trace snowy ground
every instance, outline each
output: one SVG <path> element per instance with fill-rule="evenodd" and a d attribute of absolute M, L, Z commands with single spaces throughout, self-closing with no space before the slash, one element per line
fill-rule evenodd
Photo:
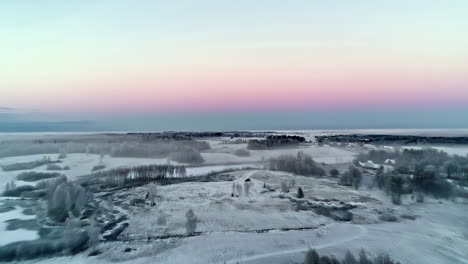
<path fill-rule="evenodd" d="M 34 219 L 36 215 L 25 215 L 22 208 L 18 206 L 12 206 L 11 210 L 1 213 L 0 214 L 0 246 L 19 241 L 32 240 L 39 238 L 37 231 L 23 229 L 21 228 L 14 230 L 7 230 L 8 221 L 17 219 L 24 220 Z M 0 199 L 0 207 L 4 206 L 8 199 Z"/>
<path fill-rule="evenodd" d="M 116 209 L 129 215 L 129 226 L 122 235 L 132 238 L 185 234 L 185 212 L 192 208 L 199 220 L 197 230 L 201 234 L 191 237 L 156 239 L 149 241 L 139 240 L 103 243 L 98 247 L 104 254 L 88 258 L 89 251 L 76 255 L 29 261 L 26 263 L 146 263 L 301 263 L 306 249 L 314 247 L 322 254 L 336 255 L 341 258 L 346 249 L 357 250 L 362 247 L 374 254 L 384 250 L 401 262 L 409 264 L 426 263 L 468 263 L 468 204 L 427 198 L 425 204 L 417 204 L 405 198 L 402 206 L 392 205 L 389 198 L 380 190 L 363 188 L 357 191 L 351 188 L 337 185 L 336 179 L 297 176 L 289 173 L 264 171 L 261 161 L 284 154 L 296 155 L 299 150 L 310 155 L 317 161 L 324 162 L 345 169 L 357 153 L 353 150 L 312 144 L 290 149 L 259 151 L 250 151 L 250 157 L 240 157 L 233 154 L 237 149 L 246 149 L 246 144 L 227 144 L 221 139 L 209 139 L 211 149 L 202 153 L 205 163 L 199 166 L 187 168 L 187 175 L 194 176 L 228 169 L 237 170 L 226 173 L 235 178 L 234 182 L 243 185 L 246 179 L 251 179 L 252 185 L 249 196 L 231 197 L 232 181 L 204 182 L 185 182 L 157 187 L 158 194 L 156 206 L 129 206 L 128 202 L 135 198 L 144 198 L 148 187 L 144 186 L 111 194 L 115 201 L 122 201 Z M 353 221 L 340 223 L 311 210 L 297 211 L 287 197 L 294 197 L 299 186 L 304 190 L 305 199 L 312 202 L 321 202 L 333 205 L 340 202 L 355 205 Z M 13 242 L 38 238 L 37 231 L 24 229 L 6 230 L 7 221 L 14 219 L 31 219 L 36 216 L 24 214 L 22 207 L 16 206 L 0 214 L 0 246 Z M 59 171 L 72 180 L 91 173 L 91 169 L 100 162 L 100 155 L 69 153 L 59 166 L 69 165 L 71 170 Z M 166 164 L 168 159 L 114 158 L 105 155 L 103 162 L 107 169 L 152 164 Z M 34 161 L 46 156 L 56 159 L 58 153 L 0 158 L 0 166 L 20 162 Z M 36 183 L 16 181 L 15 177 L 23 171 L 0 172 L 0 191 L 11 180 L 20 185 Z M 290 183 L 293 178 L 296 186 L 287 195 L 279 192 L 281 182 Z M 395 214 L 398 218 L 397 222 L 384 222 L 378 219 L 381 212 Z M 157 218 L 162 214 L 166 215 L 167 225 L 158 225 Z M 309 136 L 330 131 L 295 132 Z M 409 220 L 399 217 L 403 214 L 416 215 L 416 220 Z M 45 165 L 28 171 L 48 172 Z M 296 229 L 305 228 L 310 229 L 283 231 L 284 228 Z M 273 191 L 265 192 L 264 184 Z M 426 133 L 441 133 L 441 131 L 426 131 Z M 0 207 L 6 200 L 0 198 Z M 136 249 L 124 253 L 126 248 Z M 457 135 L 466 131 L 454 131 Z M 450 154 L 463 154 L 463 152 L 453 152 Z M 467 151 L 461 147 L 456 151 Z M 424 131 L 412 131 L 420 134 Z"/>

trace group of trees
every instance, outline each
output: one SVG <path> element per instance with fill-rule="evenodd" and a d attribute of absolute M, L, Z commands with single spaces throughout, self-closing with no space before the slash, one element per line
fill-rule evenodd
<path fill-rule="evenodd" d="M 336 257 L 332 256 L 320 256 L 315 249 L 311 249 L 306 252 L 304 264 L 399 264 L 400 262 L 395 261 L 391 258 L 389 254 L 385 253 L 381 253 L 377 255 L 377 256 L 373 258 L 363 249 L 360 250 L 357 257 L 356 257 L 348 250 L 345 254 L 344 258 L 340 262 Z"/>
<path fill-rule="evenodd" d="M 243 186 L 239 183 L 232 182 L 232 192 L 231 196 L 233 197 L 235 196 L 240 197 L 244 195 L 247 197 L 250 195 L 250 189 L 253 184 L 251 181 L 244 181 Z"/>
<path fill-rule="evenodd" d="M 401 194 L 409 194 L 415 191 L 428 193 L 441 198 L 448 198 L 452 196 L 454 192 L 454 188 L 452 184 L 447 181 L 444 177 L 442 177 L 436 167 L 431 165 L 417 165 L 413 171 L 411 171 L 406 167 L 398 167 L 394 170 L 390 172 L 384 172 L 383 167 L 381 167 L 376 171 L 375 182 L 378 188 L 385 190 L 386 194 L 390 195 L 394 204 L 401 204 Z"/>
<path fill-rule="evenodd" d="M 159 181 L 164 180 L 168 178 L 175 177 L 186 177 L 186 166 L 178 166 L 167 164 L 164 165 L 147 165 L 129 168 L 120 168 L 104 171 L 94 173 L 95 177 L 102 179 L 103 183 L 108 186 L 113 187 L 123 186 L 131 184 L 142 184 L 154 181 Z"/>
<path fill-rule="evenodd" d="M 348 186 L 352 186 L 357 190 L 358 190 L 362 178 L 362 174 L 360 170 L 353 166 L 350 166 L 347 171 L 343 173 L 340 177 L 339 182 L 339 184 Z"/>
<path fill-rule="evenodd" d="M 47 213 L 50 218 L 55 221 L 59 222 L 63 222 L 70 216 L 79 217 L 87 202 L 90 197 L 90 195 L 85 188 L 75 183 L 68 182 L 66 176 L 62 176 L 58 178 L 53 180 L 49 180 L 47 184 Z"/>
<path fill-rule="evenodd" d="M 445 152 L 430 148 L 425 148 L 421 149 L 405 149 L 401 151 L 372 150 L 367 153 L 358 154 L 357 160 L 364 162 L 371 159 L 374 163 L 383 164 L 387 159 L 391 159 L 395 160 L 396 164 L 399 168 L 399 172 L 408 174 L 413 173 L 424 168 L 429 165 L 433 166 L 439 173 L 443 174 L 449 178 L 465 181 L 468 181 L 468 157 L 464 157 L 456 155 L 451 156 Z"/>
<path fill-rule="evenodd" d="M 282 155 L 277 158 L 270 158 L 267 165 L 269 170 L 290 172 L 301 175 L 307 176 L 314 175 L 323 176 L 326 174 L 325 170 L 318 165 L 312 158 L 310 155 L 305 154 L 302 152 L 298 152 L 296 156 L 290 155 Z"/>
<path fill-rule="evenodd" d="M 429 193 L 436 197 L 447 198 L 451 197 L 454 193 L 456 185 L 447 181 L 447 178 L 456 180 L 455 182 L 461 185 L 468 185 L 468 157 L 464 157 L 455 155 L 451 156 L 445 152 L 430 148 L 425 148 L 421 149 L 406 149 L 399 151 L 372 150 L 357 157 L 359 161 L 373 160 L 376 163 L 382 163 L 389 159 L 394 159 L 396 168 L 391 172 L 384 172 L 382 168 L 378 169 L 376 174 L 375 181 L 379 189 L 383 189 L 392 197 L 392 201 L 396 204 L 401 203 L 401 195 L 415 191 Z"/>
<path fill-rule="evenodd" d="M 297 145 L 306 141 L 307 140 L 303 137 L 299 136 L 279 135 L 274 135 L 276 136 L 268 136 L 264 139 L 262 140 L 249 140 L 247 147 L 248 149 L 255 150 L 264 150 L 274 148 L 292 146 Z"/>

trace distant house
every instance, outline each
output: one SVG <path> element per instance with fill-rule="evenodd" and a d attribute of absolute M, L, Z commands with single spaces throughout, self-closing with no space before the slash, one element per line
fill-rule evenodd
<path fill-rule="evenodd" d="M 396 164 L 395 160 L 391 159 L 386 159 L 385 162 L 385 164 L 389 164 L 393 165 Z"/>

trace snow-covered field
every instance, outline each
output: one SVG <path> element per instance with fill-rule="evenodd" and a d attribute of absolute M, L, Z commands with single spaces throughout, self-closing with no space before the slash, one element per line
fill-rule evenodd
<path fill-rule="evenodd" d="M 247 144 L 231 144 L 226 142 L 226 138 L 213 138 L 207 140 L 212 148 L 201 153 L 204 163 L 195 166 L 187 163 L 187 176 L 201 176 L 213 172 L 220 172 L 227 177 L 208 181 L 186 181 L 157 185 L 156 205 L 134 205 L 131 201 L 144 200 L 150 188 L 146 185 L 96 194 L 97 199 L 109 199 L 116 203 L 112 209 L 129 217 L 126 221 L 129 225 L 121 235 L 120 241 L 102 243 L 97 247 L 103 254 L 89 257 L 90 250 L 71 256 L 62 256 L 24 261 L 31 263 L 157 263 L 302 263 L 305 250 L 316 247 L 320 254 L 342 256 L 347 249 L 357 252 L 362 246 L 374 255 L 382 251 L 387 252 L 403 264 L 432 263 L 468 263 L 468 207 L 466 203 L 446 200 L 438 200 L 428 197 L 423 205 L 404 197 L 402 205 L 394 206 L 382 190 L 362 188 L 358 190 L 337 184 L 337 179 L 329 177 L 306 177 L 289 173 L 263 170 L 263 161 L 285 154 L 296 155 L 300 151 L 312 156 L 314 160 L 328 164 L 327 170 L 334 166 L 342 170 L 348 166 L 357 153 L 354 149 L 311 144 L 289 149 L 261 150 L 249 150 L 250 155 L 246 157 L 235 156 L 235 150 L 247 149 Z M 0 247 L 13 242 L 39 239 L 38 231 L 21 228 L 6 230 L 11 221 L 36 219 L 34 214 L 25 214 L 25 209 L 19 205 L 7 205 L 7 199 L 0 200 Z M 101 163 L 101 155 L 78 153 L 69 153 L 59 165 L 70 166 L 69 170 L 58 171 L 73 181 L 91 173 L 93 167 Z M 178 164 L 167 159 L 137 158 L 116 158 L 105 155 L 102 160 L 106 170 L 115 168 L 154 164 Z M 33 182 L 17 181 L 16 176 L 23 172 L 51 172 L 44 165 L 30 170 L 0 171 L 0 192 L 7 182 L 14 181 L 16 186 L 37 184 Z M 344 205 L 352 206 L 353 219 L 349 221 L 339 221 L 315 211 L 315 207 L 340 208 Z M 23 162 L 36 161 L 48 155 L 53 161 L 58 157 L 57 153 L 0 158 L 0 166 Z M 197 218 L 196 235 L 186 237 L 186 213 L 191 208 Z M 451 154 L 467 155 L 468 148 L 436 147 Z M 302 188 L 305 197 L 300 201 L 306 201 L 310 208 L 299 208 L 296 196 L 298 187 Z M 387 222 L 380 220 L 379 216 L 387 213 L 397 216 L 397 222 Z M 296 131 L 295 134 L 312 136 L 318 133 L 326 134 L 331 131 Z M 291 184 L 295 184 L 288 193 L 281 192 L 281 183 Z M 237 189 L 233 191 L 233 183 L 243 186 L 244 192 L 238 197 Z M 411 131 L 415 133 L 442 133 L 442 131 Z M 244 189 L 248 178 L 250 188 L 247 196 Z M 401 215 L 415 216 L 415 220 L 405 219 Z M 157 221 L 163 215 L 166 223 L 162 224 Z M 451 133 L 457 135 L 466 133 L 461 130 Z M 373 131 L 361 131 L 368 134 Z"/>

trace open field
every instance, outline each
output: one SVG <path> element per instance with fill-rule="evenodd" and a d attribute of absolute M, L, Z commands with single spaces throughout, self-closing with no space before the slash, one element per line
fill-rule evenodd
<path fill-rule="evenodd" d="M 90 195 L 78 218 L 80 223 L 73 232 L 88 232 L 94 220 L 100 231 L 98 245 L 82 247 L 79 251 L 71 253 L 64 248 L 52 253 L 38 253 L 36 258 L 19 260 L 29 263 L 290 263 L 302 263 L 306 251 L 313 247 L 322 255 L 334 255 L 341 259 L 348 249 L 355 253 L 364 247 L 372 256 L 384 251 L 402 263 L 468 263 L 468 219 L 466 198 L 455 196 L 449 199 L 436 198 L 427 194 L 423 203 L 416 202 L 415 193 L 403 194 L 400 204 L 394 204 L 388 194 L 374 185 L 376 170 L 361 168 L 362 178 L 359 188 L 340 183 L 341 178 L 329 176 L 331 170 L 337 168 L 339 175 L 344 175 L 358 154 L 365 152 L 365 148 L 358 147 L 319 145 L 312 141 L 295 146 L 262 150 L 247 150 L 247 143 L 232 142 L 230 138 L 199 138 L 211 147 L 200 151 L 204 162 L 195 164 L 177 162 L 161 157 L 115 157 L 109 154 L 69 153 L 59 159 L 60 153 L 47 153 L 0 158 L 0 166 L 30 163 L 49 157 L 53 163 L 69 169 L 50 171 L 45 164 L 31 169 L 7 171 L 0 171 L 1 190 L 11 189 L 11 181 L 16 188 L 25 186 L 29 189 L 17 196 L 9 196 L 0 198 L 0 256 L 7 260 L 5 251 L 13 245 L 36 246 L 28 243 L 58 239 L 66 245 L 68 222 L 56 223 L 48 216 L 50 203 L 47 192 L 39 188 L 47 181 L 53 182 L 56 178 L 30 181 L 18 180 L 17 176 L 24 172 L 37 173 L 38 177 L 47 173 L 56 172 L 66 176 L 70 188 L 82 188 Z M 307 175 L 271 169 L 269 160 L 282 155 L 293 157 L 309 156 L 326 171 L 326 175 Z M 158 165 L 164 172 L 162 177 L 136 182 L 137 174 L 125 175 L 121 185 L 108 185 L 109 181 L 98 171 L 107 172 L 117 169 L 132 168 L 139 172 L 148 165 Z M 189 225 L 188 211 L 193 212 L 193 222 Z M 248 151 L 248 155 L 236 155 L 239 149 Z M 103 165 L 102 169 L 93 171 L 95 165 Z M 173 173 L 172 168 L 178 170 L 183 168 L 184 172 Z M 304 196 L 298 197 L 299 187 Z M 457 151 L 449 154 L 464 154 Z"/>

